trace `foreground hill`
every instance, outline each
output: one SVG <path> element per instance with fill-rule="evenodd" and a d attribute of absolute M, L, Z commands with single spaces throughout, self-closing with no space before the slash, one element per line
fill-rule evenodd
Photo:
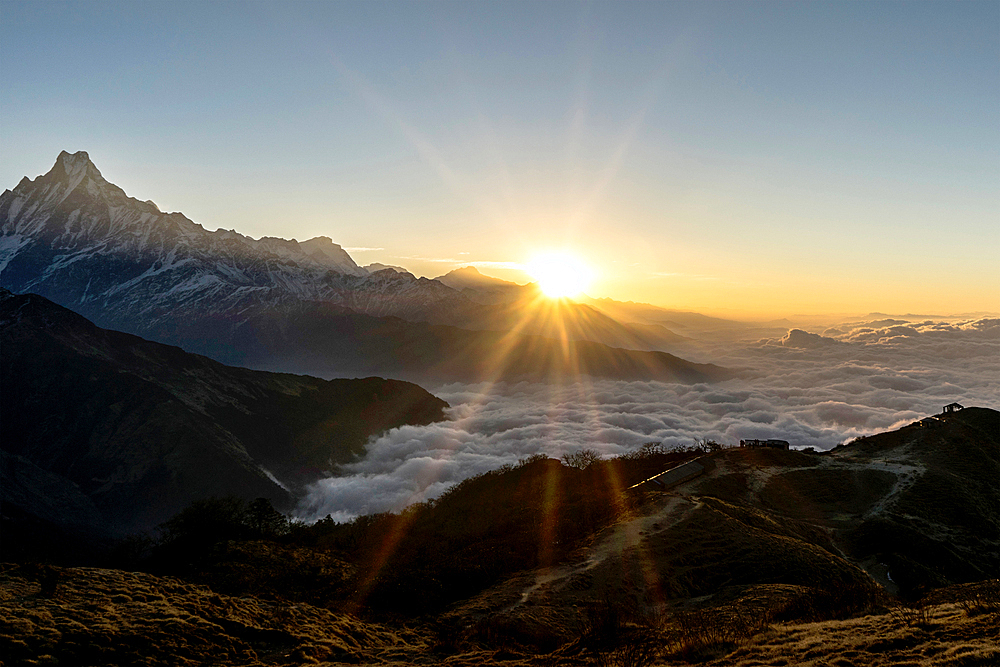
<path fill-rule="evenodd" d="M 248 667 L 309 664 L 406 666 L 447 664 L 456 666 L 501 665 L 519 667 L 542 664 L 569 665 L 680 665 L 703 661 L 705 644 L 714 634 L 709 628 L 663 635 L 662 654 L 645 661 L 641 652 L 588 651 L 572 644 L 543 656 L 512 640 L 499 647 L 485 643 L 456 650 L 441 633 L 428 626 L 403 627 L 374 622 L 307 604 L 215 593 L 212 589 L 172 578 L 112 570 L 0 565 L 0 664 L 107 665 L 242 665 Z M 902 608 L 849 620 L 775 623 L 745 645 L 708 664 L 721 666 L 804 665 L 862 665 L 879 666 L 929 664 L 988 667 L 1000 660 L 996 637 L 1000 606 L 984 599 L 993 589 L 968 587 L 950 590 L 918 612 Z"/>
<path fill-rule="evenodd" d="M 442 419 L 446 404 L 414 384 L 378 378 L 324 381 L 316 378 L 232 368 L 176 348 L 96 327 L 86 319 L 37 295 L 15 295 L 0 289 L 0 382 L 2 386 L 4 551 L 16 545 L 12 535 L 30 535 L 34 519 L 87 532 L 123 532 L 154 527 L 197 498 L 231 493 L 249 499 L 264 497 L 285 508 L 291 504 L 295 488 L 318 477 L 336 463 L 348 461 L 362 453 L 368 437 L 403 424 L 423 424 Z"/>
<path fill-rule="evenodd" d="M 346 252 L 325 236 L 302 242 L 275 238 L 252 239 L 228 230 L 210 232 L 178 213 L 162 213 L 152 202 L 135 200 L 104 178 L 85 152 L 61 153 L 51 171 L 33 180 L 27 178 L 0 196 L 0 285 L 16 293 L 36 293 L 89 318 L 98 325 L 174 345 L 228 364 L 333 377 L 377 374 L 422 381 L 521 379 L 560 381 L 586 374 L 609 378 L 702 382 L 728 375 L 721 368 L 695 365 L 669 355 L 652 353 L 680 340 L 665 328 L 624 325 L 585 306 L 570 304 L 538 314 L 525 304 L 489 306 L 469 296 L 481 293 L 387 268 L 372 272 L 356 265 Z"/>

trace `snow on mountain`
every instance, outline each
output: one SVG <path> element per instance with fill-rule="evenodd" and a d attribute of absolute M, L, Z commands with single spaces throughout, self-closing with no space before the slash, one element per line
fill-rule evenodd
<path fill-rule="evenodd" d="M 402 273 L 409 273 L 409 271 L 402 267 L 394 265 L 390 265 L 379 263 L 373 263 L 362 267 L 370 273 L 385 270 L 390 270 Z"/>
<path fill-rule="evenodd" d="M 435 314 L 466 306 L 468 299 L 443 284 L 403 273 L 384 271 L 372 273 L 356 264 L 345 250 L 324 235 L 302 242 L 266 236 L 257 240 L 229 230 L 208 231 L 179 213 L 162 213 L 154 203 L 129 197 L 122 189 L 105 180 L 86 152 L 60 153 L 51 171 L 33 180 L 26 178 L 0 197 L 0 284 L 16 292 L 36 292 L 96 320 L 99 324 L 131 331 L 153 330 L 163 319 L 177 319 L 178 312 L 219 313 L 229 317 L 258 306 L 278 307 L 304 301 L 322 302 L 376 316 L 393 315 L 409 319 L 434 320 Z"/>

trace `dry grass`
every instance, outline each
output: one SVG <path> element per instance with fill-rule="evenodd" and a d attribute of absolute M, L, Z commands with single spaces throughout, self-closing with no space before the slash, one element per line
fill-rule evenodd
<path fill-rule="evenodd" d="M 770 615 L 758 613 L 744 606 L 734 606 L 721 609 L 684 612 L 673 615 L 668 621 L 665 636 L 664 655 L 687 662 L 701 662 L 730 653 L 770 627 Z"/>
<path fill-rule="evenodd" d="M 548 665 L 619 667 L 660 667 L 700 663 L 714 667 L 750 667 L 803 665 L 807 667 L 910 667 L 922 665 L 985 667 L 1000 664 L 1000 586 L 997 581 L 966 585 L 942 592 L 956 601 L 895 608 L 886 613 L 812 623 L 778 623 L 768 619 L 766 607 L 798 592 L 790 586 L 773 593 L 758 587 L 735 595 L 721 606 L 651 616 L 608 602 L 590 609 L 578 642 L 568 642 L 542 617 L 464 619 L 453 617 L 440 627 L 436 645 L 431 630 L 371 623 L 304 604 L 271 602 L 252 597 L 230 597 L 172 578 L 99 569 L 2 566 L 0 575 L 0 665 L 16 665 L 294 665 L 429 665 L 522 667 Z M 448 626 L 456 630 L 450 646 L 443 645 Z"/>
<path fill-rule="evenodd" d="M 708 663 L 714 667 L 811 666 L 862 667 L 944 665 L 984 667 L 1000 664 L 1000 632 L 995 620 L 984 617 L 969 617 L 957 604 L 922 607 L 917 614 L 893 612 L 847 620 L 802 624 L 779 625 L 721 659 Z"/>
<path fill-rule="evenodd" d="M 64 665 L 278 665 L 323 662 L 379 662 L 402 657 L 404 663 L 425 652 L 426 644 L 415 634 L 370 623 L 308 605 L 269 602 L 250 597 L 221 596 L 206 588 L 168 577 L 86 568 L 61 569 L 6 566 L 0 574 L 0 659 L 3 665 L 59 664 Z"/>
<path fill-rule="evenodd" d="M 972 616 L 983 614 L 1000 615 L 1000 580 L 990 580 L 970 586 L 967 594 L 958 600 L 957 604 L 967 615 Z"/>
<path fill-rule="evenodd" d="M 628 610 L 622 606 L 606 599 L 603 604 L 592 606 L 588 611 L 588 617 L 583 629 L 580 645 L 585 655 L 589 657 L 600 667 L 645 667 L 653 663 L 662 650 L 663 638 L 661 619 L 644 617 Z"/>

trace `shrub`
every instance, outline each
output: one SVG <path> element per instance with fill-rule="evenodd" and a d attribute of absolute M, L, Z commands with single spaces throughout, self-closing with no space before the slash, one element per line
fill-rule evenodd
<path fill-rule="evenodd" d="M 662 642 L 658 619 L 637 614 L 606 598 L 603 603 L 590 607 L 580 642 L 584 652 L 597 662 L 600 667 L 644 667 L 653 663 L 660 653 Z"/>
<path fill-rule="evenodd" d="M 712 439 L 704 438 L 696 440 L 692 448 L 693 450 L 708 453 L 721 451 L 725 447 L 722 444 Z"/>
<path fill-rule="evenodd" d="M 183 510 L 160 526 L 163 543 L 195 547 L 207 547 L 220 542 L 237 539 L 244 539 L 250 535 L 245 521 L 246 507 L 244 501 L 234 496 L 219 498 L 209 498 L 195 501 Z"/>
<path fill-rule="evenodd" d="M 852 584 L 843 583 L 832 587 L 821 589 L 815 588 L 773 612 L 772 620 L 783 621 L 796 620 L 819 621 L 850 618 L 874 612 L 885 608 L 889 602 L 888 594 L 879 586 L 873 583 L 869 584 L 856 583 Z"/>
<path fill-rule="evenodd" d="M 274 538 L 288 533 L 290 528 L 289 520 L 275 509 L 269 500 L 265 498 L 257 498 L 248 505 L 244 515 L 244 523 L 255 536 L 262 538 Z"/>
<path fill-rule="evenodd" d="M 641 448 L 621 454 L 617 458 L 624 461 L 633 461 L 656 456 L 664 456 L 674 451 L 669 449 L 661 442 L 649 442 L 644 444 Z"/>
<path fill-rule="evenodd" d="M 569 453 L 562 456 L 561 460 L 566 466 L 580 469 L 582 470 L 587 468 L 594 463 L 602 460 L 600 453 L 593 449 L 588 448 L 573 453 Z"/>
<path fill-rule="evenodd" d="M 959 607 L 969 616 L 973 616 L 983 614 L 993 614 L 1000 613 L 1000 580 L 992 580 L 981 583 L 966 599 L 958 601 Z"/>
<path fill-rule="evenodd" d="M 932 625 L 930 617 L 930 609 L 929 605 L 918 602 L 913 604 L 906 604 L 900 603 L 894 606 L 890 610 L 891 617 L 908 627 L 926 629 Z"/>
<path fill-rule="evenodd" d="M 248 504 L 234 496 L 197 500 L 160 526 L 161 542 L 182 544 L 194 546 L 206 546 L 230 540 L 274 538 L 287 534 L 291 528 L 287 518 L 276 510 L 267 498 L 258 498 Z"/>
<path fill-rule="evenodd" d="M 671 656 L 689 662 L 701 662 L 726 655 L 740 645 L 747 643 L 752 637 L 769 628 L 770 615 L 742 606 L 736 606 L 723 609 L 686 611 L 673 614 L 667 621 L 668 629 L 665 634 L 667 650 Z"/>

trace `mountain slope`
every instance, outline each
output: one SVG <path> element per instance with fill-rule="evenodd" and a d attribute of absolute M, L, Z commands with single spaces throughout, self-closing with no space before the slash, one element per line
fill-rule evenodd
<path fill-rule="evenodd" d="M 644 303 L 618 301 L 608 298 L 597 298 L 585 297 L 582 301 L 611 317 L 626 323 L 653 324 L 684 331 L 710 331 L 748 326 L 741 322 L 707 316 L 696 312 L 668 309 Z"/>
<path fill-rule="evenodd" d="M 909 601 L 924 597 L 928 590 L 992 579 L 1000 569 L 1000 487 L 1000 412 L 982 408 L 968 408 L 953 415 L 938 415 L 939 426 L 913 426 L 867 438 L 826 454 L 760 449 L 730 449 L 702 456 L 703 474 L 662 491 L 650 483 L 623 494 L 612 487 L 635 478 L 630 468 L 643 457 L 590 464 L 583 473 L 538 461 L 494 479 L 486 476 L 438 500 L 434 506 L 405 517 L 411 533 L 396 546 L 395 563 L 378 581 L 382 591 L 395 591 L 400 578 L 420 584 L 480 580 L 486 557 L 456 562 L 412 545 L 437 540 L 436 530 L 455 543 L 489 525 L 487 518 L 464 530 L 450 518 L 463 515 L 462 501 L 473 511 L 495 518 L 495 531 L 514 532 L 501 510 L 490 510 L 490 496 L 507 476 L 525 476 L 534 465 L 535 496 L 519 500 L 548 517 L 545 532 L 518 550 L 522 560 L 542 561 L 520 573 L 506 569 L 507 576 L 478 594 L 454 599 L 441 621 L 456 626 L 474 619 L 501 637 L 532 637 L 546 645 L 568 644 L 594 630 L 595 611 L 630 620 L 656 642 L 663 642 L 662 625 L 644 625 L 654 613 L 661 624 L 679 623 L 682 636 L 701 623 L 733 623 L 736 628 L 758 618 L 757 633 L 779 620 L 841 618 L 884 611 L 896 594 Z M 614 505 L 618 517 L 577 550 L 551 564 L 533 555 L 566 549 L 566 534 L 592 519 L 593 510 L 558 503 L 579 477 L 596 510 Z M 715 634 L 720 657 L 737 646 Z M 991 602 L 995 614 L 1000 600 L 994 580 Z M 558 500 L 551 500 L 546 484 L 558 489 Z M 471 629 L 469 641 L 486 637 Z M 530 485 L 516 480 L 521 495 Z M 914 614 L 910 627 L 922 623 Z"/>
<path fill-rule="evenodd" d="M 470 309 L 466 317 L 453 321 L 457 326 L 477 330 L 512 331 L 558 339 L 565 337 L 572 340 L 589 341 L 619 348 L 650 351 L 670 349 L 689 340 L 660 325 L 624 324 L 587 305 L 575 303 L 569 300 L 552 300 L 537 297 L 528 299 Z"/>
<path fill-rule="evenodd" d="M 4 517 L 9 517 L 12 506 L 50 522 L 121 531 L 149 528 L 166 519 L 195 498 L 231 494 L 246 498 L 264 497 L 286 507 L 296 487 L 314 480 L 335 463 L 348 461 L 361 454 L 368 437 L 403 424 L 423 424 L 442 419 L 446 404 L 413 384 L 377 378 L 325 381 L 313 378 L 227 367 L 209 359 L 123 333 L 101 329 L 80 316 L 35 295 L 14 295 L 0 290 L 0 381 L 3 387 Z"/>
<path fill-rule="evenodd" d="M 891 574 L 892 584 L 909 591 L 986 578 L 1000 571 L 1000 412 L 983 408 L 967 408 L 954 413 L 941 414 L 895 431 L 871 436 L 832 451 L 833 458 L 895 473 L 893 488 L 885 498 L 843 530 L 843 543 L 861 561 L 883 564 Z"/>

